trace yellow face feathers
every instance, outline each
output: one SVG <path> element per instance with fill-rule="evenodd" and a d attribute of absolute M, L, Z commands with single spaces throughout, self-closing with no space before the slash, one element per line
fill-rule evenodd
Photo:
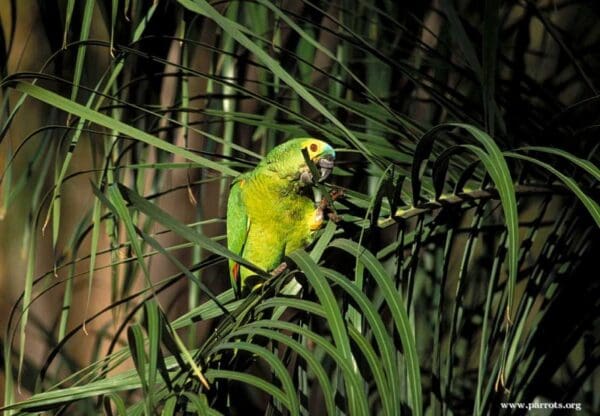
<path fill-rule="evenodd" d="M 291 139 L 273 148 L 265 157 L 252 174 L 259 175 L 263 172 L 263 168 L 270 172 L 275 173 L 281 178 L 285 178 L 292 181 L 299 181 L 302 186 L 309 184 L 313 181 L 312 175 L 304 159 L 303 150 L 306 150 L 310 159 L 320 171 L 319 181 L 323 181 L 332 172 L 335 158 L 335 151 L 330 145 L 323 141 L 313 138 L 299 138 L 295 139 Z"/>
<path fill-rule="evenodd" d="M 305 139 L 302 143 L 302 148 L 307 149 L 308 153 L 310 159 L 314 161 L 321 157 L 328 157 L 334 160 L 335 156 L 335 152 L 331 146 L 327 143 L 323 141 L 314 138 Z"/>

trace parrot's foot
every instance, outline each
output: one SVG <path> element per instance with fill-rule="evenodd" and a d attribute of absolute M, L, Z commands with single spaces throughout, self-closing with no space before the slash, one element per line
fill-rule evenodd
<path fill-rule="evenodd" d="M 328 212 L 327 215 L 329 220 L 333 221 L 333 222 L 337 223 L 341 221 L 341 217 L 336 214 L 337 213 L 332 212 Z"/>
<path fill-rule="evenodd" d="M 338 188 L 333 188 L 330 192 L 330 196 L 333 201 L 337 201 L 336 200 L 341 198 L 344 196 L 344 192 L 342 189 Z"/>
<path fill-rule="evenodd" d="M 328 219 L 336 223 L 342 219 L 331 209 L 333 208 L 329 203 L 327 198 L 322 198 L 317 208 L 315 218 L 318 219 L 318 227 L 314 227 L 317 229 L 321 226 L 324 216 L 326 215 Z M 344 191 L 338 188 L 335 188 L 330 191 L 330 195 L 331 201 L 335 201 L 340 198 L 344 196 Z"/>
<path fill-rule="evenodd" d="M 285 262 L 283 262 L 279 265 L 273 270 L 270 273 L 271 276 L 275 277 L 281 274 L 288 268 L 288 264 Z"/>
<path fill-rule="evenodd" d="M 344 196 L 344 192 L 343 190 L 338 188 L 333 188 L 329 193 L 331 201 L 335 201 L 343 197 Z M 322 198 L 319 203 L 319 208 L 323 210 L 331 209 L 332 208 L 329 203 L 327 198 Z"/>

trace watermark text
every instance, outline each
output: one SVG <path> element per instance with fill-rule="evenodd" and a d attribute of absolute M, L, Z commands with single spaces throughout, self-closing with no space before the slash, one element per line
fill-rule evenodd
<path fill-rule="evenodd" d="M 546 409 L 568 409 L 578 411 L 582 411 L 581 403 L 570 403 L 548 402 L 539 402 L 534 402 L 525 403 L 517 402 L 504 402 L 500 403 L 501 409 L 525 409 L 529 411 L 533 410 Z"/>

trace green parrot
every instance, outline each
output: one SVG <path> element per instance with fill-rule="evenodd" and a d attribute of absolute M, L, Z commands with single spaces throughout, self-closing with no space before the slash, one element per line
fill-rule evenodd
<path fill-rule="evenodd" d="M 324 219 L 323 207 L 316 206 L 309 190 L 313 178 L 301 150 L 306 149 L 309 157 L 320 171 L 319 181 L 325 180 L 334 167 L 335 151 L 331 146 L 323 141 L 312 138 L 296 138 L 288 141 L 272 149 L 256 168 L 237 177 L 232 183 L 227 208 L 227 240 L 229 249 L 267 272 L 274 272 L 282 263 L 285 255 L 309 244 L 315 232 L 322 226 Z M 229 266 L 231 282 L 238 296 L 249 291 L 254 285 L 249 277 L 256 274 L 230 259 Z"/>

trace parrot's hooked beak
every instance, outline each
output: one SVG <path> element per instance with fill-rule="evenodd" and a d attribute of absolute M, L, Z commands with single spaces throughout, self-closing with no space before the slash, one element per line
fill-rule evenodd
<path fill-rule="evenodd" d="M 334 161 L 333 157 L 328 155 L 319 159 L 318 160 L 316 164 L 320 169 L 320 177 L 318 181 L 319 182 L 324 182 L 331 173 L 333 169 L 334 165 Z"/>
<path fill-rule="evenodd" d="M 320 146 L 315 143 L 310 144 L 310 148 L 306 147 L 303 151 L 304 152 L 305 161 L 308 162 L 308 157 L 310 157 L 310 161 L 318 171 L 318 178 L 314 178 L 310 168 L 305 164 L 301 164 L 300 180 L 304 185 L 313 184 L 315 181 L 321 183 L 325 181 L 333 171 L 335 156 L 335 150 L 325 143 L 321 142 Z"/>

